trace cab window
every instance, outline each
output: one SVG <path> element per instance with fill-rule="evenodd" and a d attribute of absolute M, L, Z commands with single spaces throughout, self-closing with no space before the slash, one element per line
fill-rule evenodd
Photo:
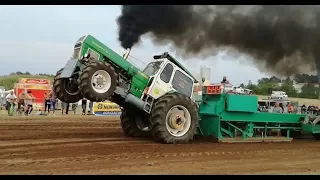
<path fill-rule="evenodd" d="M 182 71 L 177 70 L 173 78 L 172 84 L 173 88 L 179 92 L 184 94 L 185 95 L 190 97 L 192 92 L 193 84 L 193 80 L 181 72 Z"/>
<path fill-rule="evenodd" d="M 168 83 L 169 83 L 173 70 L 173 66 L 172 65 L 168 63 L 163 70 L 160 75 L 160 78 L 163 82 Z"/>

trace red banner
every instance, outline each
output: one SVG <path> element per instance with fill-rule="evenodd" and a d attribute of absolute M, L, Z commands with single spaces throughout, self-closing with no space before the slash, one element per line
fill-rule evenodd
<path fill-rule="evenodd" d="M 35 79 L 25 78 L 21 78 L 19 81 L 19 83 L 30 84 L 50 84 L 50 80 L 44 79 Z"/>

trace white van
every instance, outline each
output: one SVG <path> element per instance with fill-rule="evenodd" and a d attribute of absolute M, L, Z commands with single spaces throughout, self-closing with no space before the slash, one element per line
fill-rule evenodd
<path fill-rule="evenodd" d="M 270 97 L 272 98 L 270 99 L 284 99 L 288 98 L 288 94 L 287 96 L 286 92 L 282 91 L 272 91 L 272 93 Z"/>

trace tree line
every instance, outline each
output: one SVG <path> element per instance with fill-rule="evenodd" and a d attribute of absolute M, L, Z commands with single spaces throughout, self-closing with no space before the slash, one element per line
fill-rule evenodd
<path fill-rule="evenodd" d="M 9 76 L 20 75 L 33 76 L 31 75 L 39 76 L 43 76 L 54 77 L 54 75 L 53 74 L 41 73 L 36 74 L 32 74 L 29 72 L 24 72 L 24 73 L 20 71 L 15 72 L 9 74 L 11 75 Z"/>
<path fill-rule="evenodd" d="M 317 76 L 304 74 L 297 74 L 292 77 L 288 77 L 284 79 L 279 78 L 275 76 L 273 76 L 269 78 L 262 78 L 258 80 L 257 84 L 253 84 L 250 80 L 247 84 L 242 83 L 239 87 L 247 88 L 253 90 L 256 94 L 263 95 L 270 95 L 272 91 L 285 91 L 289 97 L 295 97 L 304 98 L 317 99 L 319 98 L 319 94 L 320 88 L 317 86 L 319 85 L 318 78 Z M 294 85 L 299 83 L 303 83 L 303 86 L 301 88 L 301 92 L 298 92 Z"/>
<path fill-rule="evenodd" d="M 55 75 L 44 73 L 32 74 L 29 72 L 25 72 L 18 71 L 8 74 L 10 75 L 0 76 L 0 86 L 6 87 L 4 88 L 7 90 L 12 89 L 14 88 L 14 84 L 20 79 L 18 78 L 39 78 L 50 79 L 52 83 L 54 76 Z"/>

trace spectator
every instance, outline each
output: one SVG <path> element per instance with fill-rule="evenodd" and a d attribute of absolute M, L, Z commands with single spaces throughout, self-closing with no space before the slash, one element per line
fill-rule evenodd
<path fill-rule="evenodd" d="M 223 81 L 222 79 L 221 83 L 230 84 L 226 77 L 227 76 L 223 76 Z"/>
<path fill-rule="evenodd" d="M 283 113 L 282 109 L 279 105 L 279 102 L 276 102 L 274 107 L 273 110 L 274 113 Z"/>
<path fill-rule="evenodd" d="M 88 111 L 89 114 L 87 115 L 93 115 L 93 101 L 90 101 L 89 104 L 89 113 Z"/>
<path fill-rule="evenodd" d="M 62 106 L 62 116 L 64 114 L 68 115 L 69 107 L 69 103 L 62 102 L 61 104 Z"/>
<path fill-rule="evenodd" d="M 84 98 L 82 100 L 82 115 L 85 115 L 86 114 L 87 100 L 88 99 Z"/>
<path fill-rule="evenodd" d="M 291 103 L 288 103 L 287 109 L 288 107 L 288 113 L 293 113 L 293 105 L 292 107 Z"/>
<path fill-rule="evenodd" d="M 307 109 L 306 105 L 303 104 L 301 107 L 301 113 L 304 114 L 306 113 Z"/>
<path fill-rule="evenodd" d="M 74 111 L 74 116 L 76 113 L 76 111 L 78 106 L 78 102 L 74 103 L 73 102 L 71 106 L 73 113 Z"/>
<path fill-rule="evenodd" d="M 307 112 L 308 114 L 312 114 L 313 110 L 313 106 L 311 105 L 307 107 Z"/>
<path fill-rule="evenodd" d="M 44 106 L 45 106 L 44 109 L 44 113 L 46 113 L 47 109 L 49 114 L 50 108 L 50 92 L 48 91 L 47 90 L 44 94 L 45 101 Z"/>
<path fill-rule="evenodd" d="M 14 91 L 10 91 L 10 92 L 6 97 L 6 101 L 7 101 L 6 103 L 8 111 L 8 115 L 11 116 L 12 116 L 14 112 L 14 108 L 17 97 L 16 96 L 13 92 Z"/>
<path fill-rule="evenodd" d="M 283 103 L 279 103 L 280 108 L 281 106 L 282 112 L 283 114 L 284 111 L 284 107 Z"/>
<path fill-rule="evenodd" d="M 28 90 L 27 95 L 25 101 L 26 106 L 25 113 L 26 116 L 30 115 L 33 110 L 33 103 L 35 98 L 30 90 L 29 92 Z"/>
<path fill-rule="evenodd" d="M 54 92 L 53 90 L 50 94 L 50 105 L 53 117 L 55 115 L 56 105 L 57 98 L 56 97 Z M 48 115 L 50 115 L 50 111 L 48 109 Z"/>
<path fill-rule="evenodd" d="M 18 99 L 18 110 L 20 115 L 22 115 L 22 109 L 25 109 L 26 103 L 25 105 L 25 101 L 27 94 L 26 95 L 25 91 L 23 91 L 19 94 Z"/>
<path fill-rule="evenodd" d="M 318 106 L 313 106 L 313 114 L 317 116 L 318 114 Z"/>

